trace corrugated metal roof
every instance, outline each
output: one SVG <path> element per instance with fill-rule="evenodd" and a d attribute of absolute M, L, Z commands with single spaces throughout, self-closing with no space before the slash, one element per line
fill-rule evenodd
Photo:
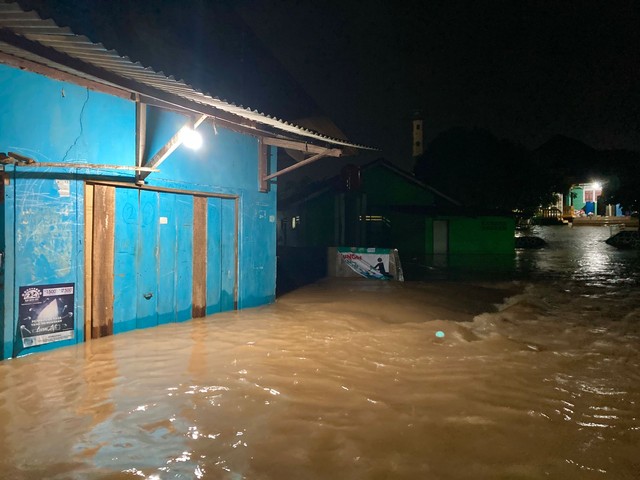
<path fill-rule="evenodd" d="M 238 123 L 247 126 L 246 121 L 261 125 L 282 133 L 286 133 L 312 143 L 326 144 L 372 150 L 372 148 L 329 137 L 305 128 L 251 109 L 228 102 L 198 90 L 183 81 L 154 70 L 106 48 L 102 44 L 93 42 L 87 37 L 74 34 L 69 28 L 57 26 L 52 19 L 42 19 L 35 11 L 24 11 L 15 1 L 3 0 L 0 4 L 0 52 L 19 58 L 45 65 L 51 68 L 89 80 L 153 98 L 215 117 L 215 112 L 221 112 L 238 117 Z"/>

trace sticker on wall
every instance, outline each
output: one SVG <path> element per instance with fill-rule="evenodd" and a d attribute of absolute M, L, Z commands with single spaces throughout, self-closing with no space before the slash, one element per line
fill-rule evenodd
<path fill-rule="evenodd" d="M 56 179 L 55 182 L 56 187 L 58 191 L 60 197 L 69 197 L 70 195 L 70 181 L 68 180 Z"/>
<path fill-rule="evenodd" d="M 37 286 L 20 286 L 19 291 L 19 302 L 18 323 L 23 345 L 25 348 L 74 338 L 74 288 L 75 284 L 71 283 Z"/>

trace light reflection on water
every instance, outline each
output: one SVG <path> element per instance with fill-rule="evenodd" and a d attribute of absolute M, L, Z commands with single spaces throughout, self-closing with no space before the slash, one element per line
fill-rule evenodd
<path fill-rule="evenodd" d="M 334 478 L 374 479 L 378 478 L 491 479 L 501 478 L 632 479 L 640 469 L 636 446 L 640 444 L 640 304 L 637 252 L 617 252 L 601 242 L 607 231 L 542 229 L 537 233 L 550 243 L 547 249 L 517 253 L 510 269 L 456 269 L 448 279 L 435 269 L 429 281 L 401 283 L 352 280 L 323 281 L 280 298 L 275 305 L 105 338 L 88 344 L 0 363 L 0 469 L 2 478 L 30 479 L 107 478 L 321 479 Z M 441 329 L 444 340 L 434 336 Z"/>
<path fill-rule="evenodd" d="M 614 284 L 621 281 L 638 284 L 640 273 L 640 256 L 638 251 L 630 250 L 620 250 L 606 244 L 605 240 L 610 236 L 610 227 L 590 226 L 578 227 L 556 226 L 554 227 L 533 227 L 531 234 L 541 237 L 549 244 L 546 248 L 539 250 L 522 250 L 517 253 L 523 272 L 540 279 L 556 279 L 582 281 L 597 285 Z"/>

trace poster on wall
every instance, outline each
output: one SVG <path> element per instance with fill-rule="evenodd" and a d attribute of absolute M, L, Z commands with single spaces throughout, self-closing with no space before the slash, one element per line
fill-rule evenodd
<path fill-rule="evenodd" d="M 390 280 L 394 278 L 389 272 L 389 265 L 390 249 L 376 248 L 360 248 L 338 247 L 338 254 L 342 257 L 342 261 L 350 267 L 355 272 L 364 277 L 385 280 Z"/>
<path fill-rule="evenodd" d="M 19 303 L 18 322 L 20 334 L 25 348 L 74 338 L 74 291 L 75 284 L 71 283 L 37 286 L 20 286 L 19 291 Z"/>

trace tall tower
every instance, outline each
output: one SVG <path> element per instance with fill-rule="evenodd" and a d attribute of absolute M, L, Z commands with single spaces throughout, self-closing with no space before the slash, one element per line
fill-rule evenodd
<path fill-rule="evenodd" d="M 412 155 L 414 160 L 419 156 L 423 154 L 423 121 L 421 112 L 416 112 L 413 116 L 412 124 L 413 142 Z"/>

